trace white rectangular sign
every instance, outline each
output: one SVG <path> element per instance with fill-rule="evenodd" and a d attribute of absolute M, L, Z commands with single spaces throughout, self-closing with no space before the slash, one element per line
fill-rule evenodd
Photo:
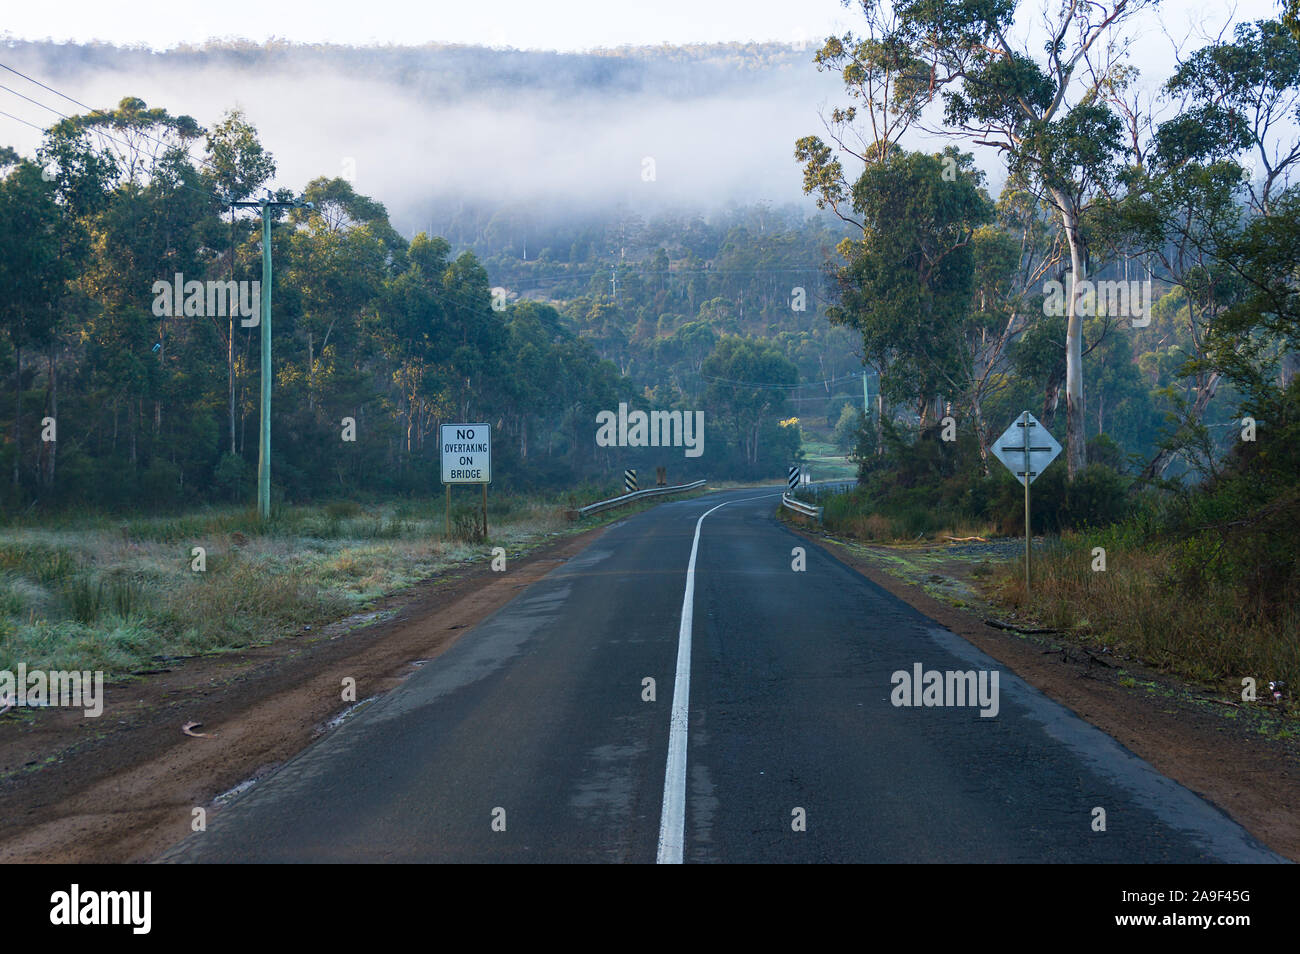
<path fill-rule="evenodd" d="M 486 423 L 473 424 L 445 424 L 440 426 L 441 474 L 443 483 L 489 483 L 491 479 L 491 451 L 490 428 Z"/>

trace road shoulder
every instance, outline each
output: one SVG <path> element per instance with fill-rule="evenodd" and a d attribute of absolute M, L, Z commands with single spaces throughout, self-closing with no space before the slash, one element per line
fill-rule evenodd
<path fill-rule="evenodd" d="M 882 570 L 878 563 L 827 535 L 791 525 L 792 530 L 853 570 L 1002 663 L 1028 683 L 1113 738 L 1161 772 L 1224 811 L 1261 842 L 1292 861 L 1300 861 L 1300 762 L 1295 741 L 1267 738 L 1247 724 L 1208 709 L 1221 703 L 1195 697 L 1195 691 L 1133 660 L 1124 660 L 1121 666 L 1045 636 L 1024 635 L 995 628 L 985 622 L 986 614 L 949 605 L 926 592 L 924 588 Z M 1120 685 L 1120 668 L 1137 688 Z"/>
<path fill-rule="evenodd" d="M 368 614 L 251 649 L 171 661 L 152 675 L 106 688 L 105 715 L 91 720 L 72 710 L 41 709 L 0 732 L 0 862 L 109 863 L 150 861 L 191 832 L 197 808 L 209 816 L 221 810 L 221 795 L 265 777 L 360 706 L 395 687 L 530 585 L 587 547 L 609 527 L 602 525 L 535 549 L 509 562 L 507 572 L 493 572 L 486 560 L 453 569 L 380 602 Z M 344 679 L 355 680 L 355 692 L 345 701 Z"/>

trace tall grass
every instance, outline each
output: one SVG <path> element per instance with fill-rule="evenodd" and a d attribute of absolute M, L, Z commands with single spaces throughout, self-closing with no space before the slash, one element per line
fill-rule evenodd
<path fill-rule="evenodd" d="M 986 521 L 971 518 L 936 507 L 934 495 L 927 489 L 894 492 L 885 508 L 866 488 L 855 487 L 843 492 L 826 488 L 806 489 L 800 492 L 799 497 L 823 507 L 823 524 L 827 530 L 837 535 L 869 542 L 889 542 L 910 541 L 947 532 L 955 536 L 994 534 L 998 528 Z"/>
<path fill-rule="evenodd" d="M 1187 587 L 1176 569 L 1178 557 L 1175 546 L 1140 547 L 1124 540 L 1125 534 L 1066 534 L 1034 558 L 1031 596 L 1026 599 L 1022 565 L 1003 580 L 1003 598 L 1053 628 L 1068 632 L 1087 643 L 1108 646 L 1169 672 L 1203 682 L 1230 682 L 1239 689 L 1243 677 L 1253 677 L 1260 683 L 1279 679 L 1294 687 L 1300 683 L 1300 612 L 1292 605 L 1279 614 L 1252 603 L 1247 594 L 1222 587 Z M 1106 550 L 1106 570 L 1093 569 L 1095 546 Z"/>
<path fill-rule="evenodd" d="M 518 549 L 568 527 L 560 501 L 504 495 L 489 495 L 489 540 L 479 530 L 480 509 L 458 508 L 474 515 L 474 528 L 445 537 L 442 499 L 413 500 L 368 504 L 344 501 L 309 507 L 278 507 L 265 524 L 246 508 L 212 508 L 182 515 L 122 518 L 91 514 L 63 515 L 48 526 L 16 525 L 0 528 L 0 668 L 13 670 L 19 662 L 47 668 L 99 668 L 117 674 L 154 666 L 151 656 L 203 653 L 268 641 L 309 624 L 343 618 L 378 599 L 465 560 L 487 557 L 490 544 Z M 201 573 L 192 569 L 195 546 L 204 548 L 206 567 Z"/>

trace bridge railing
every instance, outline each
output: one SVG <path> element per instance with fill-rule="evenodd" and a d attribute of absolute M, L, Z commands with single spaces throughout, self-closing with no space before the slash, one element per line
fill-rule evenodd
<path fill-rule="evenodd" d="M 799 500 L 788 493 L 782 493 L 781 506 L 805 517 L 815 520 L 818 525 L 822 524 L 823 507 L 809 504 Z"/>
<path fill-rule="evenodd" d="M 586 516 L 619 507 L 643 498 L 683 492 L 706 486 L 707 481 L 702 479 L 686 484 L 664 487 L 656 487 L 629 493 L 567 512 L 569 519 L 576 520 Z"/>

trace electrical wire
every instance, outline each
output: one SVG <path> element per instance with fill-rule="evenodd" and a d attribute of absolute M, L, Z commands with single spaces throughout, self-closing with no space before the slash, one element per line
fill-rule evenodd
<path fill-rule="evenodd" d="M 131 144 L 124 142 L 109 134 L 101 129 L 91 128 L 87 130 L 102 140 L 106 139 L 126 149 L 130 150 L 134 148 Z M 52 112 L 66 120 L 72 118 L 55 109 L 31 99 L 18 92 L 0 84 L 0 90 L 9 92 Z M 179 181 L 172 183 L 175 187 L 189 191 L 211 200 L 218 198 L 215 194 L 198 189 Z M 48 132 L 48 130 L 7 113 L 2 114 L 37 129 L 42 132 Z M 119 153 L 119 158 L 126 158 Z"/>
<path fill-rule="evenodd" d="M 4 111 L 0 111 L 0 115 L 28 126 L 40 132 L 44 133 L 46 130 L 42 127 L 38 125 Z"/>
<path fill-rule="evenodd" d="M 88 111 L 112 119 L 112 114 L 90 106 L 4 63 L 0 63 L 0 68 L 8 71 Z M 185 148 L 185 155 L 193 161 L 197 161 L 215 170 L 216 168 L 210 160 L 202 157 L 195 157 L 189 154 L 188 148 Z M 139 135 L 167 148 L 175 147 L 141 130 Z M 28 100 L 55 112 L 52 108 L 32 100 Z"/>
<path fill-rule="evenodd" d="M 717 383 L 729 384 L 740 387 L 749 387 L 757 389 L 784 390 L 796 390 L 816 386 L 825 386 L 846 380 L 855 380 L 861 378 L 863 372 L 858 372 L 818 381 L 813 381 L 792 385 L 783 385 L 730 379 L 708 375 L 701 372 L 691 372 L 699 377 Z"/>

